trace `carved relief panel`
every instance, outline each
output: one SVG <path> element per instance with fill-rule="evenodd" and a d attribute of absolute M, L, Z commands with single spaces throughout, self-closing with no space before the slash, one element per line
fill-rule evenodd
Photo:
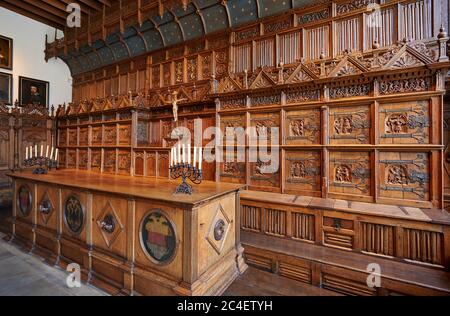
<path fill-rule="evenodd" d="M 82 127 L 84 128 L 80 128 L 79 138 L 79 145 L 82 146 L 88 146 L 89 144 L 89 129 L 86 127 Z"/>
<path fill-rule="evenodd" d="M 272 138 L 272 133 L 278 133 L 278 138 L 280 135 L 280 113 L 263 113 L 261 114 L 251 114 L 251 127 L 252 129 L 250 133 L 250 140 L 254 141 L 259 140 L 267 140 L 269 145 Z M 276 139 L 276 135 L 273 135 L 274 139 Z"/>
<path fill-rule="evenodd" d="M 122 174 L 130 174 L 131 162 L 131 153 L 126 151 L 120 151 L 118 155 L 118 160 L 117 164 L 118 168 L 118 172 Z"/>
<path fill-rule="evenodd" d="M 65 129 L 61 129 L 60 128 L 58 137 L 59 139 L 59 146 L 63 147 L 67 145 L 67 130 Z"/>
<path fill-rule="evenodd" d="M 77 151 L 75 150 L 68 150 L 67 155 L 67 167 L 70 168 L 76 168 L 77 164 Z"/>
<path fill-rule="evenodd" d="M 66 156 L 66 150 L 61 149 L 59 153 L 59 162 L 58 167 L 61 169 L 66 168 L 67 157 Z"/>
<path fill-rule="evenodd" d="M 250 161 L 249 163 L 250 169 L 250 185 L 258 189 L 279 192 L 280 182 L 280 160 L 279 153 L 275 152 L 279 148 L 273 149 L 274 153 L 269 151 L 268 155 L 271 157 L 262 157 L 258 150 L 254 148 L 249 148 L 249 156 L 254 158 L 254 162 Z"/>
<path fill-rule="evenodd" d="M 147 175 L 147 176 L 152 177 L 156 177 L 157 165 L 156 152 L 147 152 L 146 157 Z"/>
<path fill-rule="evenodd" d="M 380 141 L 383 144 L 402 144 L 406 143 L 415 144 L 424 144 L 429 143 L 430 120 L 429 101 L 418 101 L 416 102 L 410 102 L 391 104 L 386 104 L 380 105 L 379 113 Z"/>
<path fill-rule="evenodd" d="M 116 125 L 108 125 L 104 127 L 104 138 L 103 140 L 105 145 L 115 145 L 116 143 L 117 132 L 117 128 Z"/>
<path fill-rule="evenodd" d="M 71 146 L 76 146 L 78 145 L 77 140 L 78 140 L 77 133 L 77 129 L 69 129 L 68 132 L 69 137 L 69 141 L 68 145 Z"/>
<path fill-rule="evenodd" d="M 88 151 L 85 149 L 83 149 L 78 151 L 78 168 L 81 169 L 87 169 L 88 167 Z"/>
<path fill-rule="evenodd" d="M 356 107 L 334 108 L 330 109 L 329 129 L 330 137 L 330 144 L 370 144 L 370 133 L 371 119 L 369 110 L 369 106 L 360 106 Z"/>
<path fill-rule="evenodd" d="M 234 137 L 228 136 L 230 140 L 234 138 L 235 144 L 240 139 L 245 141 L 241 145 L 245 145 L 246 141 L 245 140 L 246 118 L 245 115 L 236 115 L 234 116 L 222 116 L 220 119 L 221 126 L 221 130 L 224 136 L 224 146 L 226 146 L 227 137 L 227 133 L 233 132 Z"/>
<path fill-rule="evenodd" d="M 169 176 L 169 170 L 168 172 L 170 162 L 169 153 L 167 152 L 159 152 L 158 155 L 158 159 L 157 163 L 158 165 L 159 177 L 164 178 L 168 178 Z"/>
<path fill-rule="evenodd" d="M 405 152 L 381 152 L 379 155 L 380 192 L 380 197 L 386 198 L 397 199 L 425 201 L 429 201 L 430 197 L 429 192 L 430 184 L 429 153 Z"/>
<path fill-rule="evenodd" d="M 101 145 L 102 143 L 102 127 L 100 126 L 95 126 L 93 127 L 92 128 L 92 145 Z"/>
<path fill-rule="evenodd" d="M 329 165 L 329 193 L 336 195 L 346 195 L 367 196 L 371 195 L 371 157 L 370 152 L 355 152 L 347 151 L 345 152 L 330 152 Z"/>
<path fill-rule="evenodd" d="M 237 151 L 231 153 L 231 157 L 227 157 L 225 151 L 224 156 L 224 161 L 220 163 L 220 181 L 232 183 L 246 183 L 246 174 L 245 151 L 243 148 L 239 155 Z"/>
<path fill-rule="evenodd" d="M 312 109 L 306 110 L 290 111 L 286 112 L 285 129 L 285 144 L 290 145 L 296 145 L 319 144 L 321 143 L 321 114 L 320 109 Z"/>
<path fill-rule="evenodd" d="M 116 169 L 116 150 L 105 150 L 104 153 L 104 170 L 102 170 L 106 173 L 115 173 Z"/>
<path fill-rule="evenodd" d="M 119 125 L 119 145 L 130 145 L 131 143 L 131 125 Z"/>
<path fill-rule="evenodd" d="M 102 159 L 102 155 L 101 150 L 97 149 L 92 149 L 91 152 L 91 170 L 94 171 L 100 172 L 101 170 Z"/>
<path fill-rule="evenodd" d="M 302 194 L 312 196 L 321 196 L 321 153 L 318 151 L 286 151 L 285 160 L 285 193 L 292 194 Z"/>

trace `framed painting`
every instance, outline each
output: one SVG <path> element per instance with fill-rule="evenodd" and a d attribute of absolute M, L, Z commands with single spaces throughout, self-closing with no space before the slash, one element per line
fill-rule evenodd
<path fill-rule="evenodd" d="M 12 91 L 13 79 L 12 74 L 11 74 L 0 72 L 0 103 L 3 103 L 7 105 L 12 105 L 13 102 L 12 97 Z"/>
<path fill-rule="evenodd" d="M 19 77 L 19 102 L 21 106 L 29 105 L 30 104 L 40 105 L 44 107 L 48 107 L 49 101 L 49 82 L 40 80 L 23 77 Z"/>
<path fill-rule="evenodd" d="M 0 35 L 0 68 L 11 70 L 13 69 L 13 40 L 10 38 L 3 36 Z"/>

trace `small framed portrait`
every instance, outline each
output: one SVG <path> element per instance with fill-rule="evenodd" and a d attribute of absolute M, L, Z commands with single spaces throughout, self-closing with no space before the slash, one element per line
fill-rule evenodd
<path fill-rule="evenodd" d="M 13 102 L 12 97 L 12 91 L 13 79 L 12 74 L 11 74 L 0 72 L 0 103 L 3 103 L 7 105 L 12 105 Z"/>
<path fill-rule="evenodd" d="M 23 77 L 19 77 L 19 101 L 21 106 L 23 106 L 31 104 L 40 105 L 44 107 L 48 107 L 49 99 L 49 82 L 40 80 Z"/>
<path fill-rule="evenodd" d="M 13 69 L 13 40 L 10 38 L 3 36 L 0 35 L 0 68 L 11 70 Z"/>

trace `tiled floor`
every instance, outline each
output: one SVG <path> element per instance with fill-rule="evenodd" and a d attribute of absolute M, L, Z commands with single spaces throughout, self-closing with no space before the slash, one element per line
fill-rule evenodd
<path fill-rule="evenodd" d="M 47 265 L 34 255 L 30 255 L 21 251 L 17 247 L 6 242 L 2 239 L 4 235 L 0 232 L 0 296 L 101 296 L 106 295 L 101 291 L 88 285 L 82 285 L 81 288 L 69 288 L 66 284 L 67 273 L 59 268 L 51 267 Z"/>

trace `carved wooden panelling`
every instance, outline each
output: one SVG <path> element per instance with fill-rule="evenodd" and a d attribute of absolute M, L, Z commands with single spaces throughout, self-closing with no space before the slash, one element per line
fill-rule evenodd
<path fill-rule="evenodd" d="M 371 167 L 370 152 L 356 152 L 348 151 L 346 152 L 330 152 L 329 173 L 329 189 L 330 193 L 337 194 L 366 196 L 370 196 L 371 192 Z"/>
<path fill-rule="evenodd" d="M 261 153 L 258 154 L 258 150 L 254 149 L 249 149 L 249 154 L 251 157 L 255 157 L 255 162 L 250 162 L 250 182 L 251 186 L 257 187 L 262 189 L 266 188 L 272 191 L 272 190 L 279 191 L 280 181 L 280 170 L 279 166 L 280 160 L 279 154 L 275 154 L 278 149 L 269 150 L 268 157 L 262 159 L 260 156 Z M 271 159 L 272 156 L 275 159 Z"/>
<path fill-rule="evenodd" d="M 287 215 L 285 211 L 270 209 L 264 209 L 264 222 L 265 220 L 264 232 L 267 234 L 281 237 L 286 235 L 286 229 L 287 225 L 286 218 L 287 220 Z"/>
<path fill-rule="evenodd" d="M 255 231 L 257 232 L 261 231 L 261 213 L 262 211 L 260 207 L 249 206 L 247 205 L 242 205 L 241 210 L 241 228 L 245 230 Z"/>
<path fill-rule="evenodd" d="M 336 42 L 336 54 L 338 55 L 343 53 L 347 51 L 349 52 L 356 51 L 360 50 L 361 46 L 359 37 L 360 31 L 360 24 L 361 22 L 360 17 L 336 22 L 335 26 Z"/>
<path fill-rule="evenodd" d="M 158 162 L 157 160 L 158 167 L 159 177 L 164 178 L 168 178 L 169 176 L 169 166 L 170 162 L 169 153 L 167 152 L 159 152 L 158 155 Z"/>
<path fill-rule="evenodd" d="M 136 153 L 135 154 L 135 159 L 134 174 L 137 176 L 143 176 L 144 174 L 144 153 L 142 152 L 138 152 Z"/>
<path fill-rule="evenodd" d="M 75 150 L 68 150 L 67 155 L 67 167 L 70 168 L 76 168 L 77 164 L 77 151 Z"/>
<path fill-rule="evenodd" d="M 234 183 L 246 183 L 246 165 L 245 161 L 237 162 L 239 161 L 237 155 L 234 155 L 233 161 L 227 162 L 227 160 L 221 163 L 220 177 L 221 181 L 225 182 Z M 245 151 L 243 154 L 244 160 L 245 160 Z"/>
<path fill-rule="evenodd" d="M 444 242 L 444 237 L 442 233 L 436 232 L 405 228 L 403 231 L 403 257 L 410 260 L 439 265 L 444 264 L 444 254 L 443 250 Z"/>
<path fill-rule="evenodd" d="M 88 151 L 85 149 L 81 150 L 79 150 L 78 155 L 78 168 L 81 169 L 87 169 L 88 167 Z"/>
<path fill-rule="evenodd" d="M 353 280 L 344 278 L 340 276 L 337 276 L 325 273 L 322 273 L 322 287 L 333 291 L 347 295 L 368 296 L 372 296 L 376 295 L 376 290 L 368 287 L 367 284 Z"/>
<path fill-rule="evenodd" d="M 101 150 L 95 149 L 94 148 L 91 152 L 91 170 L 93 171 L 97 171 L 97 172 L 101 171 L 102 161 L 102 154 Z"/>
<path fill-rule="evenodd" d="M 270 271 L 272 270 L 272 260 L 268 258 L 263 257 L 249 254 L 245 254 L 245 259 L 246 263 L 252 266 L 254 266 L 258 268 Z"/>
<path fill-rule="evenodd" d="M 236 115 L 234 116 L 221 116 L 220 120 L 221 124 L 221 130 L 224 136 L 224 145 L 226 145 L 227 139 L 234 139 L 235 143 L 240 139 L 244 141 L 245 145 L 245 136 L 246 120 L 245 115 Z M 227 133 L 232 133 L 233 131 L 234 137 L 232 137 Z"/>
<path fill-rule="evenodd" d="M 103 143 L 106 145 L 116 145 L 117 133 L 117 126 L 115 125 L 108 125 L 104 127 L 104 134 Z"/>
<path fill-rule="evenodd" d="M 354 239 L 354 222 L 350 220 L 346 220 L 338 218 L 323 217 L 323 222 L 324 244 L 337 247 L 349 249 L 353 249 Z"/>
<path fill-rule="evenodd" d="M 66 152 L 65 150 L 60 150 L 59 161 L 59 168 L 63 168 L 62 169 L 66 168 L 67 157 Z"/>
<path fill-rule="evenodd" d="M 117 165 L 119 173 L 124 174 L 130 174 L 131 162 L 131 153 L 126 151 L 120 151 L 118 155 L 118 158 Z"/>
<path fill-rule="evenodd" d="M 322 54 L 329 57 L 330 49 L 329 45 L 330 41 L 329 39 L 330 35 L 330 27 L 327 25 L 320 27 L 306 30 L 306 42 L 305 47 L 306 55 L 305 53 L 306 58 L 311 60 L 318 59 L 320 56 Z"/>
<path fill-rule="evenodd" d="M 380 191 L 380 196 L 385 198 L 411 200 L 425 201 L 429 201 L 429 188 L 430 184 L 429 163 L 429 153 L 403 152 L 380 152 L 379 157 Z"/>
<path fill-rule="evenodd" d="M 95 126 L 93 127 L 92 128 L 92 145 L 101 145 L 102 143 L 102 127 L 100 126 Z"/>
<path fill-rule="evenodd" d="M 152 153 L 147 153 L 146 158 L 147 176 L 154 177 L 156 176 L 157 167 L 156 152 L 150 152 Z"/>
<path fill-rule="evenodd" d="M 381 130 L 380 141 L 383 144 L 402 144 L 406 143 L 413 144 L 424 144 L 429 143 L 430 118 L 429 101 L 419 101 L 415 102 L 388 104 L 380 105 L 379 125 Z"/>
<path fill-rule="evenodd" d="M 131 143 L 131 125 L 119 125 L 119 145 L 130 145 Z"/>
<path fill-rule="evenodd" d="M 68 132 L 69 137 L 69 141 L 68 145 L 71 146 L 77 146 L 78 144 L 77 142 L 78 138 L 77 133 L 77 129 L 69 129 Z"/>
<path fill-rule="evenodd" d="M 361 222 L 361 233 L 362 251 L 375 254 L 382 255 L 391 256 L 395 256 L 395 244 L 396 242 L 395 229 L 393 226 Z"/>
<path fill-rule="evenodd" d="M 286 179 L 285 188 L 286 193 L 292 194 L 320 196 L 321 186 L 321 152 L 317 151 L 309 151 L 305 150 L 303 151 L 286 151 L 285 160 L 285 175 Z"/>
<path fill-rule="evenodd" d="M 79 145 L 82 146 L 88 146 L 89 144 L 89 129 L 86 127 L 82 127 L 84 128 L 80 128 L 79 137 Z"/>
<path fill-rule="evenodd" d="M 67 129 L 61 129 L 60 128 L 58 137 L 59 139 L 59 146 L 63 147 L 67 145 Z"/>
<path fill-rule="evenodd" d="M 417 1 L 411 1 L 410 3 L 402 4 L 400 6 L 399 12 L 400 20 L 399 24 L 400 34 L 400 40 L 405 38 L 413 40 L 418 40 L 428 38 L 433 36 L 432 27 L 433 16 L 432 1 L 430 0 L 421 0 Z"/>
<path fill-rule="evenodd" d="M 286 111 L 285 128 L 285 143 L 288 145 L 300 145 L 321 144 L 321 114 L 320 109 L 313 109 L 309 110 Z"/>
<path fill-rule="evenodd" d="M 251 129 L 252 127 L 251 135 L 250 139 L 254 141 L 257 140 L 267 140 L 269 144 L 272 138 L 276 139 L 276 134 L 271 133 L 278 133 L 278 136 L 280 136 L 280 117 L 279 113 L 264 113 L 262 114 L 251 114 Z"/>
<path fill-rule="evenodd" d="M 280 262 L 279 267 L 279 274 L 282 276 L 299 281 L 305 283 L 310 284 L 311 282 L 311 269 L 308 267 L 302 267 L 282 262 Z"/>
<path fill-rule="evenodd" d="M 292 233 L 292 238 L 297 240 L 310 241 L 315 241 L 315 216 L 313 215 L 306 214 L 294 212 L 291 213 Z"/>
<path fill-rule="evenodd" d="M 362 106 L 358 107 L 332 108 L 330 111 L 330 144 L 370 144 L 370 135 L 371 121 L 369 109 L 369 106 Z"/>
<path fill-rule="evenodd" d="M 103 171 L 107 173 L 115 173 L 116 169 L 116 150 L 104 150 L 104 169 Z"/>

